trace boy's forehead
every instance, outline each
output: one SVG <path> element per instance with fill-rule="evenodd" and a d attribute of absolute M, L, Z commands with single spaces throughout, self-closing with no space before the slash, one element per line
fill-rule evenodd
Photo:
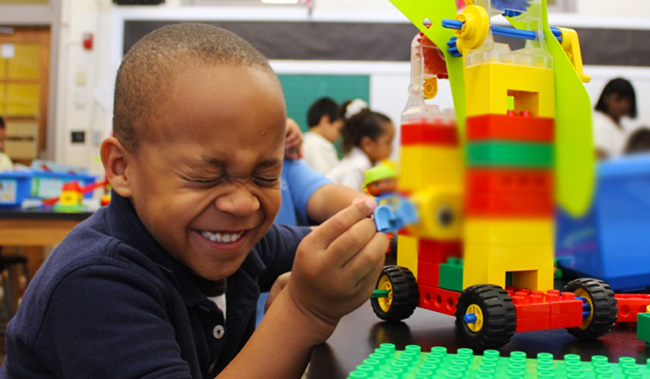
<path fill-rule="evenodd" d="M 243 123 L 247 124 L 247 128 L 242 133 L 253 133 L 271 137 L 277 134 L 284 135 L 286 112 L 281 86 L 275 75 L 252 67 L 227 64 L 214 64 L 200 67 L 199 71 L 187 69 L 177 72 L 164 90 L 165 98 L 151 106 L 150 116 L 143 126 L 148 130 L 141 134 L 144 138 L 169 140 L 173 141 L 194 135 L 198 132 L 198 137 L 227 132 L 231 132 Z M 261 116 L 260 122 L 251 122 Z"/>

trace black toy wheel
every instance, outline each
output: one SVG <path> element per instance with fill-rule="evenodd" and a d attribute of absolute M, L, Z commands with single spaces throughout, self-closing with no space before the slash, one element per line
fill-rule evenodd
<path fill-rule="evenodd" d="M 497 349 L 508 343 L 516 331 L 516 309 L 507 291 L 496 285 L 475 285 L 467 288 L 462 292 L 458 300 L 456 314 L 456 325 L 461 335 L 463 342 L 469 347 L 476 350 Z"/>
<path fill-rule="evenodd" d="M 384 290 L 388 290 L 388 296 L 383 298 L 371 298 L 372 307 L 376 315 L 381 319 L 388 321 L 400 321 L 409 317 L 413 312 L 417 306 L 419 298 L 419 293 L 416 281 L 411 271 L 406 268 L 395 266 L 385 266 L 377 282 L 376 289 Z"/>
<path fill-rule="evenodd" d="M 589 312 L 582 325 L 578 327 L 567 328 L 568 332 L 577 338 L 588 339 L 592 339 L 600 337 L 610 332 L 614 326 L 617 319 L 618 310 L 615 295 L 610 286 L 601 280 L 589 278 L 580 278 L 570 282 L 564 287 L 563 292 L 573 292 L 576 296 L 584 299 L 585 307 L 583 308 Z"/>

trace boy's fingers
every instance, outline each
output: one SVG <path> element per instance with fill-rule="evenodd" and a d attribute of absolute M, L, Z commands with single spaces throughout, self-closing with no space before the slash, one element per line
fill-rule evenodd
<path fill-rule="evenodd" d="M 342 267 L 363 249 L 372 239 L 377 232 L 374 222 L 371 219 L 367 218 L 361 220 L 355 224 L 349 229 L 339 236 L 331 243 L 327 249 L 326 259 L 333 262 L 336 267 Z"/>
<path fill-rule="evenodd" d="M 373 280 L 377 280 L 376 271 L 380 270 L 383 265 L 385 258 L 385 254 L 388 247 L 389 239 L 382 233 L 376 233 L 375 235 L 365 247 L 350 259 L 342 270 L 352 273 L 357 276 L 359 280 L 371 274 L 375 275 Z"/>
<path fill-rule="evenodd" d="M 352 205 L 344 209 L 319 226 L 315 231 L 310 234 L 307 238 L 313 239 L 314 244 L 314 248 L 321 250 L 326 248 L 341 235 L 359 221 L 370 216 L 377 206 L 376 200 L 369 198 L 359 198 L 354 201 Z"/>

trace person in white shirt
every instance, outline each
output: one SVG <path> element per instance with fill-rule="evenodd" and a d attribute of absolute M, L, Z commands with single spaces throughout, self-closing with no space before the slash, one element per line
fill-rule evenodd
<path fill-rule="evenodd" d="M 389 117 L 377 112 L 371 111 L 363 100 L 357 99 L 353 101 L 344 103 L 344 125 L 342 131 L 344 157 L 338 165 L 331 170 L 327 176 L 335 182 L 359 190 L 363 187 L 365 172 L 379 162 L 388 158 L 392 152 L 392 141 L 395 135 L 396 129 Z"/>
<path fill-rule="evenodd" d="M 0 116 L 0 172 L 13 170 L 14 166 L 13 163 L 7 154 L 4 153 L 4 144 L 6 136 L 6 131 L 4 119 Z"/>
<path fill-rule="evenodd" d="M 338 156 L 334 144 L 340 137 L 343 124 L 338 105 L 333 99 L 325 97 L 318 100 L 313 103 L 308 110 L 307 119 L 310 130 L 303 135 L 303 158 L 305 163 L 318 173 L 325 175 L 339 162 Z"/>
<path fill-rule="evenodd" d="M 599 160 L 608 159 L 623 154 L 627 139 L 626 133 L 621 123 L 622 117 L 627 116 L 631 118 L 636 118 L 637 114 L 636 97 L 634 88 L 630 82 L 621 78 L 616 78 L 607 83 L 596 105 L 593 120 L 593 132 L 596 151 L 596 155 Z"/>

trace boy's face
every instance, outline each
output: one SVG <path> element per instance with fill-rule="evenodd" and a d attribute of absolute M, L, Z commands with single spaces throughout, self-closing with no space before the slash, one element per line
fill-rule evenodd
<path fill-rule="evenodd" d="M 179 74 L 174 78 L 165 102 L 159 105 L 155 115 L 140 134 L 142 141 L 137 152 L 128 157 L 126 173 L 132 189 L 131 198 L 140 218 L 159 243 L 175 258 L 203 278 L 217 280 L 230 276 L 238 269 L 251 249 L 270 228 L 279 209 L 281 200 L 280 188 L 286 115 L 282 91 L 276 78 L 262 71 L 242 66 L 219 65 L 193 69 Z"/>
<path fill-rule="evenodd" d="M 341 137 L 341 130 L 344 123 L 342 119 L 337 119 L 332 122 L 328 122 L 325 129 L 326 133 L 325 137 L 329 142 L 334 143 Z"/>

